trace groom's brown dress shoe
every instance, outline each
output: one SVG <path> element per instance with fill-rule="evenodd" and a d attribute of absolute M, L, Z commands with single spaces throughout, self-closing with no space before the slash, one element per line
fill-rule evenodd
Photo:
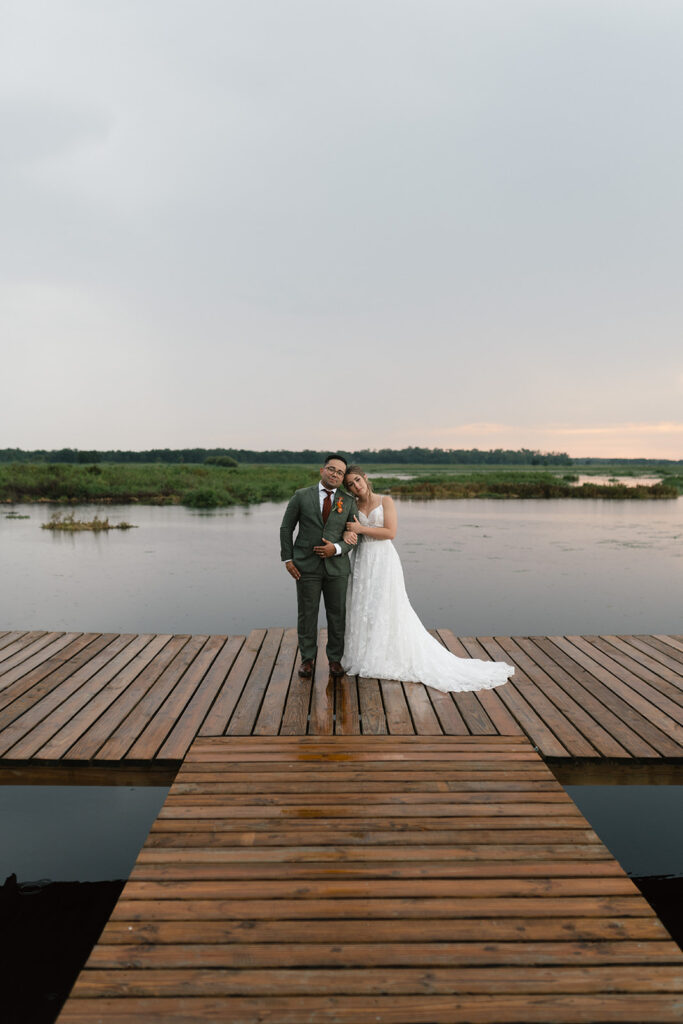
<path fill-rule="evenodd" d="M 341 664 L 337 661 L 333 661 L 329 663 L 329 667 L 330 675 L 334 678 L 339 678 L 345 675 L 344 670 Z"/>
<path fill-rule="evenodd" d="M 313 663 L 312 659 L 308 659 L 303 661 L 298 671 L 298 675 L 302 678 L 310 678 L 313 673 Z"/>

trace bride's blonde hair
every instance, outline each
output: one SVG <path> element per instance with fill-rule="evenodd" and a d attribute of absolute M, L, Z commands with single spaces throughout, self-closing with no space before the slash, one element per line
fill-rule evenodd
<path fill-rule="evenodd" d="M 368 487 L 369 493 L 371 496 L 375 493 L 366 473 L 359 464 L 352 464 L 347 466 L 346 472 L 344 477 L 345 481 L 348 476 L 352 474 L 362 475 Z"/>

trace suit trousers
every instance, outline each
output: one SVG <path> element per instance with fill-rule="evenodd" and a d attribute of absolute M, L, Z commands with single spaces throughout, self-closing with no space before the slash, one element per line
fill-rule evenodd
<path fill-rule="evenodd" d="M 315 658 L 317 651 L 317 627 L 321 593 L 324 601 L 327 621 L 328 637 L 326 652 L 329 661 L 341 661 L 343 655 L 346 611 L 346 599 L 348 580 L 348 575 L 329 576 L 324 573 L 312 575 L 304 575 L 297 581 L 298 629 L 298 642 L 302 661 Z"/>

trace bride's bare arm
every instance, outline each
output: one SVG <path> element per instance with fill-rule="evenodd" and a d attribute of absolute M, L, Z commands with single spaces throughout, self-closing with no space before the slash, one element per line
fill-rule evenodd
<path fill-rule="evenodd" d="M 375 527 L 362 524 L 355 518 L 347 524 L 347 529 L 352 530 L 357 533 L 376 539 L 391 540 L 395 538 L 397 531 L 397 514 L 395 504 L 392 498 L 388 496 L 382 496 L 382 502 L 384 513 L 384 527 Z"/>

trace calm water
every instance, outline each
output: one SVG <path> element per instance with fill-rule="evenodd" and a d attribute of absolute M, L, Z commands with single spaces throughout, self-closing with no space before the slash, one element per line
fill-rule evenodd
<path fill-rule="evenodd" d="M 427 626 L 448 626 L 461 635 L 680 632 L 683 601 L 683 501 L 474 501 L 399 502 L 399 534 L 395 543 L 402 558 L 410 600 Z M 103 631 L 202 632 L 243 633 L 257 627 L 295 624 L 294 586 L 279 562 L 279 525 L 285 504 L 266 505 L 201 514 L 179 507 L 113 506 L 106 509 L 111 522 L 126 520 L 137 525 L 136 530 L 70 534 L 39 529 L 52 510 L 44 505 L 5 507 L 0 512 L 0 628 Z M 81 506 L 76 512 L 78 518 L 89 518 L 101 508 Z M 7 519 L 10 510 L 31 518 Z"/>

